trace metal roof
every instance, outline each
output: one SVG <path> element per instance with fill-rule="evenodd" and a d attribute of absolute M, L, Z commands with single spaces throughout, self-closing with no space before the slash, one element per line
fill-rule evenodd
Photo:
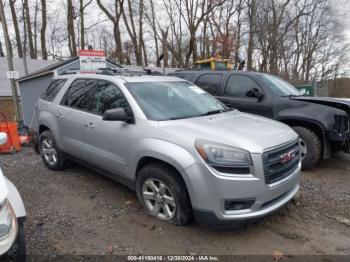
<path fill-rule="evenodd" d="M 12 94 L 9 78 L 8 80 L 6 76 L 6 71 L 8 71 L 7 57 L 0 57 L 0 97 L 9 96 L 13 95 Z M 28 71 L 31 73 L 39 70 L 45 67 L 47 67 L 55 63 L 55 61 L 51 60 L 28 59 L 27 59 Z M 14 69 L 19 72 L 20 77 L 25 75 L 24 74 L 24 69 L 23 60 L 20 58 L 13 58 Z"/>

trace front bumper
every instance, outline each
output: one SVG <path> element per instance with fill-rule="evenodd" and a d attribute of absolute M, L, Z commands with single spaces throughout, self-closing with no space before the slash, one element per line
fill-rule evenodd
<path fill-rule="evenodd" d="M 343 133 L 333 130 L 326 132 L 326 137 L 327 141 L 331 142 L 331 145 L 336 146 L 338 150 L 339 149 L 345 152 L 350 153 L 350 132 L 343 132 Z"/>
<path fill-rule="evenodd" d="M 279 181 L 269 185 L 265 183 L 263 164 L 261 160 L 261 155 L 252 155 L 254 166 L 254 170 L 248 175 L 236 175 L 228 176 L 217 172 L 205 164 L 201 163 L 194 164 L 185 170 L 183 176 L 189 191 L 194 212 L 197 222 L 208 225 L 225 224 L 239 224 L 245 222 L 259 219 L 272 213 L 279 209 L 291 200 L 297 192 L 299 188 L 298 180 L 301 169 L 301 163 L 299 162 L 296 169 L 289 175 Z M 225 209 L 225 203 L 227 200 L 238 201 L 253 200 L 253 204 L 249 208 L 237 210 L 229 210 Z"/>
<path fill-rule="evenodd" d="M 4 254 L 3 253 L 0 257 L 0 261 L 5 261 L 5 262 L 9 261 L 24 262 L 26 261 L 26 246 L 25 242 L 24 225 L 25 218 L 23 217 L 24 218 L 19 218 L 18 223 L 18 232 L 16 240 L 9 250 Z"/>

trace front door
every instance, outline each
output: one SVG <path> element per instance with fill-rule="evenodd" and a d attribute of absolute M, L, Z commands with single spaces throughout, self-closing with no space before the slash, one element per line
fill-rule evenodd
<path fill-rule="evenodd" d="M 106 110 L 118 108 L 129 108 L 128 102 L 118 87 L 114 84 L 110 82 L 102 80 L 97 80 L 91 110 L 93 114 L 88 122 L 85 123 L 84 136 L 88 145 L 88 154 L 89 162 L 95 165 L 114 173 L 121 175 L 126 174 L 126 169 L 128 154 L 132 142 L 130 138 L 135 130 L 135 126 L 136 125 L 118 121 L 103 121 L 102 118 L 103 114 Z"/>
<path fill-rule="evenodd" d="M 273 117 L 273 113 L 272 106 L 269 105 L 268 99 L 265 95 L 263 90 L 254 79 L 248 76 L 244 75 L 235 74 L 231 74 L 227 80 L 223 95 L 216 97 L 226 105 L 230 107 L 235 108 L 243 112 L 255 114 L 271 118 Z M 255 97 L 251 97 L 247 96 L 247 90 L 257 89 L 258 91 L 263 97 L 259 99 Z"/>

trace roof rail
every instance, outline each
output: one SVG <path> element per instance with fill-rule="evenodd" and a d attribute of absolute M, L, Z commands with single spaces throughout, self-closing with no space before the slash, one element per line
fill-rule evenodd
<path fill-rule="evenodd" d="M 103 68 L 99 68 L 96 70 L 90 70 L 96 74 L 107 75 L 111 75 L 111 76 L 115 75 L 132 76 L 151 75 L 163 75 L 163 73 L 151 69 L 145 68 L 142 70 L 133 70 L 122 68 L 112 68 L 107 67 Z M 84 72 L 84 70 L 75 69 L 73 70 L 69 70 L 65 71 L 60 75 L 80 74 L 78 73 Z"/>
<path fill-rule="evenodd" d="M 99 68 L 96 72 L 96 74 L 113 75 L 135 76 L 148 75 L 164 75 L 160 72 L 156 71 L 146 68 L 145 68 L 142 70 L 133 70 L 122 68 L 124 69 L 106 68 Z"/>

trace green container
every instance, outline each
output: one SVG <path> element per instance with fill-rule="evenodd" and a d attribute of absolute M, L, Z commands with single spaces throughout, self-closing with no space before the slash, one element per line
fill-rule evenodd
<path fill-rule="evenodd" d="M 310 85 L 297 85 L 299 86 L 294 86 L 305 96 L 315 96 L 315 91 L 314 86 Z"/>

